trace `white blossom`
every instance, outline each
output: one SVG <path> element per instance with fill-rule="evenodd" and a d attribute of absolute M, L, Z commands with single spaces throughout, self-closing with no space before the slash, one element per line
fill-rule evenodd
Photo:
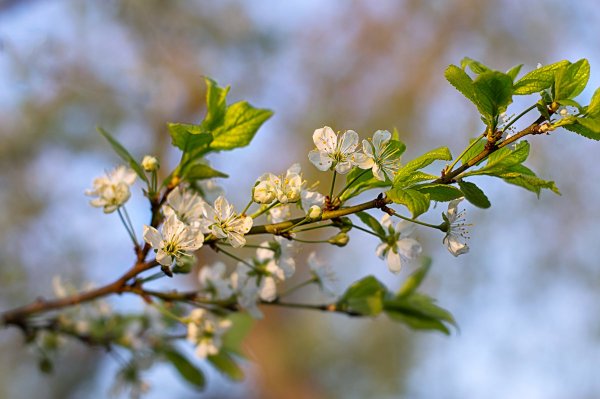
<path fill-rule="evenodd" d="M 336 296 L 335 290 L 333 284 L 336 280 L 335 275 L 333 271 L 330 266 L 322 263 L 317 257 L 315 252 L 311 252 L 308 257 L 307 261 L 312 275 L 315 280 L 323 292 L 328 295 L 332 296 Z"/>
<path fill-rule="evenodd" d="M 223 319 L 219 319 L 204 309 L 197 308 L 190 312 L 187 335 L 187 340 L 196 345 L 196 355 L 200 358 L 205 358 L 208 356 L 217 355 L 222 345 L 222 335 L 230 328 L 232 324 L 230 320 Z"/>
<path fill-rule="evenodd" d="M 391 132 L 383 130 L 379 130 L 374 133 L 372 142 L 363 139 L 363 151 L 367 157 L 366 160 L 358 165 L 361 169 L 372 169 L 373 176 L 379 180 L 386 181 L 386 175 L 388 179 L 393 181 L 394 177 L 400 166 L 400 152 L 391 142 Z"/>
<path fill-rule="evenodd" d="M 199 281 L 203 291 L 209 293 L 214 300 L 226 300 L 232 296 L 233 292 L 230 282 L 226 275 L 226 265 L 222 262 L 217 262 L 212 265 L 206 265 L 199 271 Z"/>
<path fill-rule="evenodd" d="M 388 229 L 389 234 L 386 241 L 378 245 L 376 249 L 376 253 L 381 259 L 385 258 L 389 269 L 392 273 L 397 273 L 401 270 L 402 266 L 408 263 L 419 256 L 422 251 L 422 248 L 419 242 L 410 236 L 414 230 L 414 224 L 407 221 L 401 220 L 397 223 L 395 227 L 392 224 L 391 215 L 385 214 L 381 220 L 381 224 Z"/>
<path fill-rule="evenodd" d="M 444 245 L 446 246 L 450 253 L 456 257 L 469 251 L 468 245 L 464 242 L 468 237 L 467 225 L 464 218 L 465 212 L 464 210 L 459 212 L 457 210 L 458 205 L 464 198 L 460 198 L 449 202 L 447 213 L 443 215 L 446 222 L 447 228 L 446 234 L 443 240 Z"/>
<path fill-rule="evenodd" d="M 270 173 L 266 173 L 259 177 L 253 189 L 253 193 L 252 193 L 254 202 L 261 204 L 271 204 L 277 197 L 276 187 L 274 183 L 275 175 Z"/>
<path fill-rule="evenodd" d="M 291 218 L 291 210 L 289 205 L 281 205 L 273 208 L 269 210 L 269 214 L 270 220 L 273 223 L 279 223 Z"/>
<path fill-rule="evenodd" d="M 259 263 L 274 262 L 275 266 L 266 267 L 272 272 L 278 267 L 282 270 L 284 278 L 280 278 L 279 280 L 291 277 L 294 273 L 296 268 L 294 257 L 296 249 L 294 242 L 283 237 L 279 236 L 275 236 L 274 241 L 270 242 L 266 241 L 260 244 L 256 252 L 256 257 Z M 277 273 L 275 274 L 278 276 L 281 274 Z"/>
<path fill-rule="evenodd" d="M 358 134 L 352 130 L 345 131 L 340 138 L 334 132 L 330 127 L 325 127 L 315 130 L 313 134 L 313 139 L 316 149 L 309 152 L 308 158 L 319 170 L 324 171 L 334 168 L 340 174 L 348 173 L 352 167 L 365 161 L 366 155 L 356 152 L 359 141 Z"/>
<path fill-rule="evenodd" d="M 85 194 L 89 196 L 99 197 L 90 201 L 90 204 L 95 207 L 102 207 L 105 213 L 111 213 L 127 202 L 130 197 L 130 187 L 135 182 L 136 176 L 134 171 L 126 167 L 121 165 L 105 175 L 94 179 L 92 189 L 86 190 Z"/>
<path fill-rule="evenodd" d="M 167 218 L 174 215 L 181 221 L 195 229 L 200 229 L 202 225 L 204 213 L 204 208 L 207 204 L 200 196 L 199 194 L 189 189 L 178 186 L 170 192 L 165 203 L 162 208 L 164 214 Z"/>
<path fill-rule="evenodd" d="M 145 225 L 143 234 L 144 240 L 152 246 L 156 252 L 156 260 L 163 266 L 171 266 L 175 260 L 188 255 L 202 246 L 204 239 L 202 232 L 187 225 L 181 221 L 173 214 L 166 219 L 162 227 L 160 232 L 154 227 Z"/>
<path fill-rule="evenodd" d="M 248 233 L 252 226 L 254 220 L 250 217 L 236 214 L 232 205 L 221 195 L 214 201 L 214 208 L 207 204 L 203 209 L 205 219 L 204 224 L 217 239 L 227 239 L 230 244 L 235 248 L 242 247 L 246 242 L 244 234 Z"/>
<path fill-rule="evenodd" d="M 285 175 L 277 176 L 271 173 L 263 174 L 257 181 L 253 190 L 253 200 L 258 203 L 265 204 L 271 204 L 276 198 L 281 204 L 293 203 L 299 201 L 303 183 L 301 172 L 301 168 L 299 164 L 295 163 L 287 170 Z"/>
<path fill-rule="evenodd" d="M 303 210 L 307 211 L 313 206 L 323 207 L 325 202 L 325 196 L 317 191 L 313 191 L 308 189 L 303 189 L 301 192 L 301 203 Z"/>

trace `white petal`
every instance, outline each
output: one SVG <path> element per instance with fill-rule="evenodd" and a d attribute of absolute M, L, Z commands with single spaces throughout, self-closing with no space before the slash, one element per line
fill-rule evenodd
<path fill-rule="evenodd" d="M 402 267 L 402 263 L 400 255 L 391 250 L 390 250 L 387 255 L 387 262 L 389 270 L 393 273 L 399 273 Z"/>
<path fill-rule="evenodd" d="M 385 176 L 381 169 L 380 169 L 379 165 L 375 164 L 374 163 L 372 170 L 374 177 L 381 181 L 385 181 Z"/>
<path fill-rule="evenodd" d="M 159 249 L 156 255 L 156 259 L 161 265 L 166 266 L 171 266 L 173 262 L 173 258 L 168 254 L 161 249 Z"/>
<path fill-rule="evenodd" d="M 240 234 L 235 232 L 229 232 L 227 235 L 228 240 L 232 247 L 237 248 L 244 246 L 246 242 L 246 240 L 243 235 Z"/>
<path fill-rule="evenodd" d="M 399 240 L 396 244 L 397 248 L 399 254 L 405 258 L 410 259 L 414 259 L 418 257 L 422 252 L 422 248 L 419 242 L 412 238 L 407 238 Z"/>
<path fill-rule="evenodd" d="M 358 134 L 354 130 L 349 130 L 344 132 L 341 138 L 340 147 L 340 152 L 343 154 L 348 154 L 355 151 L 356 147 L 358 146 L 359 140 Z"/>
<path fill-rule="evenodd" d="M 372 168 L 374 164 L 374 160 L 366 155 L 358 152 L 353 154 L 351 158 L 354 165 L 355 165 L 362 169 L 368 169 Z"/>
<path fill-rule="evenodd" d="M 400 220 L 396 225 L 395 229 L 396 233 L 400 233 L 400 236 L 405 238 L 406 237 L 410 236 L 415 230 L 415 224 L 405 220 Z"/>
<path fill-rule="evenodd" d="M 450 253 L 456 257 L 469 251 L 469 246 L 464 243 L 460 242 L 458 238 L 453 235 L 446 235 L 443 240 L 444 246 L 445 244 Z"/>
<path fill-rule="evenodd" d="M 376 248 L 376 254 L 379 258 L 384 259 L 385 255 L 385 254 L 389 248 L 388 244 L 386 243 L 380 243 Z"/>
<path fill-rule="evenodd" d="M 385 144 L 391 139 L 391 134 L 389 131 L 383 130 L 379 130 L 374 133 L 373 138 L 373 143 L 376 149 L 380 148 Z"/>
<path fill-rule="evenodd" d="M 160 246 L 160 242 L 162 241 L 162 237 L 160 233 L 153 227 L 145 225 L 143 229 L 143 237 L 146 242 L 150 244 L 153 248 L 158 249 Z"/>
<path fill-rule="evenodd" d="M 299 163 L 295 163 L 289 167 L 287 171 L 286 176 L 295 175 L 299 175 L 301 172 L 301 166 Z"/>
<path fill-rule="evenodd" d="M 353 167 L 352 162 L 350 161 L 346 161 L 344 162 L 340 162 L 336 165 L 335 169 L 338 173 L 343 174 L 345 174 L 349 172 Z"/>
<path fill-rule="evenodd" d="M 318 169 L 322 171 L 328 170 L 331 166 L 333 161 L 328 155 L 328 153 L 315 150 L 309 151 L 308 157 L 311 162 Z"/>
<path fill-rule="evenodd" d="M 362 143 L 363 152 L 369 157 L 372 158 L 374 158 L 373 149 L 372 144 L 367 140 L 363 140 Z"/>
<path fill-rule="evenodd" d="M 331 153 L 335 152 L 337 145 L 337 137 L 333 130 L 330 127 L 326 126 L 315 130 L 313 134 L 313 140 L 318 150 L 324 152 Z"/>
<path fill-rule="evenodd" d="M 275 280 L 271 277 L 267 277 L 262 280 L 260 291 L 260 297 L 264 300 L 270 302 L 274 300 L 277 296 Z"/>

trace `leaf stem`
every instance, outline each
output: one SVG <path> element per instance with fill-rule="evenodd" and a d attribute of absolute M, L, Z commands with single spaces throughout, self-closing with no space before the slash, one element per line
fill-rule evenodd
<path fill-rule="evenodd" d="M 334 168 L 334 172 L 333 175 L 330 189 L 329 196 L 330 199 L 333 199 L 333 193 L 336 180 L 337 174 L 337 172 Z"/>
<path fill-rule="evenodd" d="M 261 208 L 251 215 L 250 214 L 251 218 L 255 219 L 260 216 L 274 207 L 279 204 L 279 201 L 277 200 L 273 202 L 273 203 L 266 207 Z"/>
<path fill-rule="evenodd" d="M 536 104 L 534 104 L 526 109 L 509 122 L 502 130 L 502 134 L 503 133 L 509 128 L 517 121 L 522 117 L 528 113 L 532 110 L 536 108 Z"/>
<path fill-rule="evenodd" d="M 417 224 L 427 227 L 433 228 L 438 230 L 443 231 L 441 225 L 435 225 L 420 221 L 416 219 L 409 218 L 400 214 L 398 214 L 395 210 L 391 209 L 390 208 L 390 213 L 395 216 L 401 219 Z"/>
<path fill-rule="evenodd" d="M 446 172 L 450 172 L 462 157 L 472 148 L 485 136 L 485 132 L 484 134 L 479 136 L 474 140 L 463 150 L 459 156 L 455 158 L 451 165 L 446 168 Z"/>
<path fill-rule="evenodd" d="M 127 214 L 125 208 L 120 206 L 117 210 L 119 216 L 121 221 L 127 232 L 135 247 L 137 249 L 139 245 L 131 228 L 128 224 L 123 215 L 123 213 Z M 121 211 L 121 207 L 122 208 L 126 212 Z M 127 219 L 129 219 L 128 216 Z"/>
<path fill-rule="evenodd" d="M 336 198 L 340 198 L 345 192 L 347 190 L 351 187 L 351 185 L 361 177 L 370 171 L 372 169 L 367 169 L 365 170 L 359 174 L 349 182 L 348 182 L 336 196 Z"/>
<path fill-rule="evenodd" d="M 237 261 L 242 263 L 247 266 L 253 270 L 256 270 L 256 267 L 247 261 L 229 252 L 224 250 L 221 246 L 216 246 L 217 252 L 221 252 L 227 256 L 228 256 Z"/>
<path fill-rule="evenodd" d="M 370 234 L 375 236 L 385 241 L 386 240 L 386 236 L 382 236 L 372 231 L 362 227 L 355 224 L 352 224 L 352 227 Z"/>

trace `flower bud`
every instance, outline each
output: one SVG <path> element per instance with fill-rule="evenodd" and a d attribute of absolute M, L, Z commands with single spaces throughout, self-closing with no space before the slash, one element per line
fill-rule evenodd
<path fill-rule="evenodd" d="M 323 211 L 320 207 L 316 205 L 312 205 L 309 209 L 307 213 L 308 218 L 312 220 L 318 220 L 321 218 Z"/>
<path fill-rule="evenodd" d="M 345 233 L 342 232 L 332 237 L 328 240 L 328 242 L 334 245 L 341 247 L 345 246 L 349 241 L 349 236 Z"/>
<path fill-rule="evenodd" d="M 273 202 L 276 198 L 276 193 L 272 184 L 268 180 L 264 180 L 257 183 L 253 189 L 253 200 L 260 204 L 269 204 Z"/>
<path fill-rule="evenodd" d="M 145 171 L 150 172 L 157 170 L 159 167 L 159 163 L 157 158 L 153 156 L 148 155 L 144 156 L 144 157 L 142 161 L 142 166 Z"/>

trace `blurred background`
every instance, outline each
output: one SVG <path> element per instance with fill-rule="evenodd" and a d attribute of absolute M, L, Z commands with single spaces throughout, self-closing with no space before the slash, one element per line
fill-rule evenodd
<path fill-rule="evenodd" d="M 589 58 L 592 68 L 591 87 L 580 96 L 585 105 L 600 82 L 600 5 L 594 1 L 392 1 L 162 1 L 158 0 L 84 1 L 0 0 L 0 310 L 23 304 L 40 295 L 52 296 L 50 280 L 55 274 L 76 285 L 88 280 L 100 285 L 113 280 L 131 261 L 131 247 L 116 215 L 106 216 L 89 206 L 83 192 L 96 177 L 119 162 L 95 129 L 98 124 L 109 130 L 139 158 L 148 153 L 158 155 L 165 166 L 177 163 L 177 154 L 170 150 L 166 122 L 199 122 L 203 116 L 204 74 L 231 88 L 230 102 L 243 99 L 276 112 L 249 147 L 212 157 L 213 166 L 232 175 L 221 184 L 239 209 L 247 202 L 250 184 L 263 172 L 282 172 L 293 162 L 300 161 L 309 180 L 324 179 L 307 161 L 313 129 L 327 125 L 337 130 L 354 129 L 365 139 L 378 129 L 397 129 L 408 146 L 405 160 L 440 145 L 448 145 L 455 156 L 482 128 L 474 108 L 447 84 L 443 76 L 445 67 L 467 55 L 502 71 L 522 62 L 527 70 L 562 59 Z M 540 197 L 492 178 L 473 179 L 486 191 L 493 205 L 489 212 L 466 205 L 472 226 L 471 253 L 455 259 L 441 245 L 442 234 L 419 230 L 419 238 L 435 263 L 424 289 L 455 315 L 461 330 L 448 337 L 435 333 L 417 333 L 386 319 L 358 320 L 303 311 L 265 309 L 267 318 L 257 324 L 247 342 L 246 382 L 234 385 L 207 368 L 210 386 L 200 396 L 167 367 L 158 367 L 145 375 L 153 388 L 147 398 L 294 398 L 596 398 L 600 396 L 600 231 L 600 190 L 595 143 L 561 129 L 548 136 L 534 136 L 529 166 L 545 179 L 555 180 L 563 197 L 544 192 Z M 61 353 L 53 376 L 39 374 L 35 353 L 25 347 L 17 329 L 0 330 L 0 398 L 106 398 L 116 371 L 115 361 L 101 351 L 74 343 Z M 319 248 L 319 253 L 337 272 L 339 289 L 370 272 L 395 289 L 414 268 L 406 268 L 395 277 L 375 255 L 376 240 L 352 231 L 351 245 L 342 249 Z M 128 206 L 138 227 L 149 217 L 140 194 Z M 140 308 L 139 299 L 117 299 L 118 309 Z M 320 302 L 319 293 L 311 288 L 297 300 Z M 194 285 L 195 274 L 168 284 Z M 437 222 L 443 206 L 426 217 Z"/>

